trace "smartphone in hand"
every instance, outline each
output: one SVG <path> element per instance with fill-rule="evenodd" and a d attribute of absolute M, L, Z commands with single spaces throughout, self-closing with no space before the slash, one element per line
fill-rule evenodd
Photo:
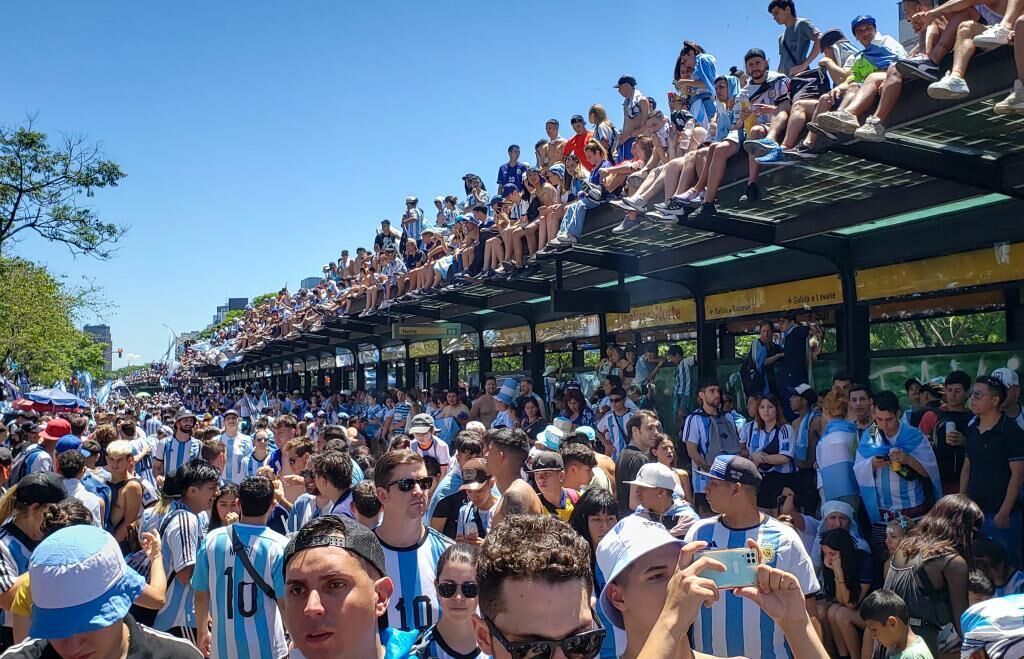
<path fill-rule="evenodd" d="M 695 560 L 705 555 L 722 563 L 726 567 L 725 571 L 710 570 L 703 571 L 700 575 L 713 581 L 719 589 L 732 589 L 757 585 L 757 577 L 756 570 L 760 560 L 759 551 L 751 548 L 738 548 L 734 549 L 709 549 L 697 553 Z"/>

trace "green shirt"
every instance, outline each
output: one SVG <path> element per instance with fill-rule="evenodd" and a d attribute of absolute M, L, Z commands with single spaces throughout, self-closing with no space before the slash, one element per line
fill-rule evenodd
<path fill-rule="evenodd" d="M 918 637 L 915 641 L 901 652 L 897 654 L 891 654 L 887 656 L 891 659 L 934 659 L 933 656 L 923 638 Z"/>

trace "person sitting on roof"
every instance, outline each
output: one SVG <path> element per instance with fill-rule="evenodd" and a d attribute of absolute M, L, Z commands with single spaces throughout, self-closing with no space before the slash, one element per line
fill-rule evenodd
<path fill-rule="evenodd" d="M 952 68 L 942 79 L 928 86 L 928 96 L 937 100 L 960 100 L 970 95 L 970 89 L 964 79 L 968 65 L 979 47 L 975 44 L 974 37 L 982 35 L 986 30 L 985 25 L 1001 24 L 1007 11 L 1007 0 L 954 0 L 943 5 L 943 9 L 958 8 L 965 8 L 973 5 L 981 20 L 975 19 L 962 21 L 957 30 L 956 43 L 954 47 Z M 992 47 L 990 43 L 983 40 L 980 47 Z"/>

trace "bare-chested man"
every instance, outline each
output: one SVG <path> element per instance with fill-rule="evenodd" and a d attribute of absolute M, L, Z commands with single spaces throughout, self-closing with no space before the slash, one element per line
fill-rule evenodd
<path fill-rule="evenodd" d="M 563 160 L 563 153 L 566 142 L 564 138 L 559 135 L 559 124 L 558 120 L 552 118 L 547 121 L 545 127 L 547 138 L 547 144 L 539 146 L 537 150 L 538 160 L 539 158 L 538 167 L 543 170 L 547 170 L 552 165 Z"/>
<path fill-rule="evenodd" d="M 458 391 L 448 391 L 446 394 L 446 403 L 440 414 L 440 418 L 454 418 L 461 428 L 469 421 L 470 409 L 462 402 L 461 397 Z"/>
<path fill-rule="evenodd" d="M 470 421 L 480 421 L 485 427 L 489 428 L 491 424 L 497 416 L 497 410 L 494 397 L 497 391 L 497 384 L 495 376 L 489 376 L 484 379 L 483 385 L 484 391 L 473 403 L 470 410 L 469 417 Z"/>
<path fill-rule="evenodd" d="M 522 430 L 502 428 L 489 431 L 486 437 L 485 456 L 488 468 L 502 497 L 492 519 L 492 527 L 507 515 L 520 514 L 546 514 L 538 496 L 530 485 L 521 478 L 521 471 L 529 454 L 530 440 Z"/>
<path fill-rule="evenodd" d="M 111 489 L 111 507 L 108 530 L 120 544 L 127 539 L 130 525 L 141 520 L 143 507 L 143 487 L 141 481 L 135 474 L 131 444 L 126 440 L 115 440 L 108 445 L 106 451 L 106 467 L 110 474 L 108 484 Z"/>

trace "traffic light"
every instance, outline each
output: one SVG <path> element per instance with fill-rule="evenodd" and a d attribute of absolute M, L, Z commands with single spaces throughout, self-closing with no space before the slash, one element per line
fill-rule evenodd
<path fill-rule="evenodd" d="M 118 357 L 119 359 L 123 357 L 123 348 L 119 348 L 117 351 Z"/>

